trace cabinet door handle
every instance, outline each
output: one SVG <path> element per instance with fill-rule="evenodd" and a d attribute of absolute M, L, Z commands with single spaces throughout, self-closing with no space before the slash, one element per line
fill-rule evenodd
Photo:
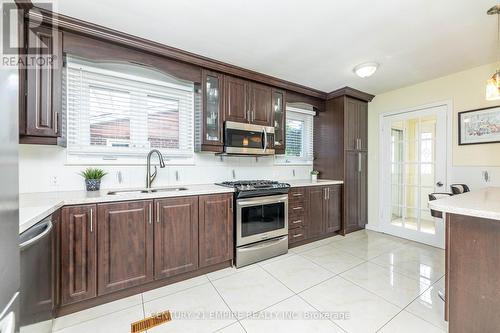
<path fill-rule="evenodd" d="M 293 221 L 292 224 L 297 224 L 302 222 L 302 220 L 295 220 L 297 221 Z"/>
<path fill-rule="evenodd" d="M 231 198 L 229 202 L 230 202 L 230 209 L 232 213 L 233 211 L 233 201 Z"/>
<path fill-rule="evenodd" d="M 149 224 L 152 224 L 152 203 L 150 203 L 149 206 Z"/>
<path fill-rule="evenodd" d="M 304 208 L 301 206 L 297 206 L 299 207 L 294 207 L 291 209 L 295 210 L 299 210 Z"/>
<path fill-rule="evenodd" d="M 361 153 L 358 153 L 358 171 L 360 174 L 362 170 L 361 161 Z"/>
<path fill-rule="evenodd" d="M 90 211 L 90 232 L 93 232 L 93 208 L 91 208 Z"/>
<path fill-rule="evenodd" d="M 157 202 L 156 207 L 156 215 L 157 215 L 156 217 L 157 223 L 160 223 L 160 208 L 159 204 L 160 206 L 159 202 Z"/>
<path fill-rule="evenodd" d="M 294 235 L 291 237 L 295 238 L 303 236 L 303 234 L 301 233 L 299 234 Z"/>
<path fill-rule="evenodd" d="M 59 120 L 59 114 L 60 113 L 56 112 L 54 117 L 54 121 L 55 133 L 58 134 Z"/>

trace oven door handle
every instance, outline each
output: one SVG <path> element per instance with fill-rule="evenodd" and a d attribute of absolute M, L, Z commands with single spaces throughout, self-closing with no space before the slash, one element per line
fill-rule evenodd
<path fill-rule="evenodd" d="M 239 247 L 237 251 L 244 252 L 248 252 L 273 246 L 279 243 L 286 241 L 288 241 L 288 236 L 286 235 L 279 238 L 263 241 L 259 243 L 255 244 L 251 244 L 246 246 Z"/>
<path fill-rule="evenodd" d="M 244 206 L 248 206 L 265 204 L 274 203 L 288 202 L 288 195 L 281 195 L 283 196 L 262 197 L 253 198 L 245 199 L 238 199 L 237 202 L 237 206 L 241 207 Z"/>

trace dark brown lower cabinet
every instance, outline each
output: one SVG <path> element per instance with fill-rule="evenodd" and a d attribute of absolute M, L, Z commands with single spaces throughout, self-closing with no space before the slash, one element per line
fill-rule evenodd
<path fill-rule="evenodd" d="M 156 220 L 154 226 L 154 249 L 155 257 L 154 261 L 155 279 L 160 279 L 195 270 L 198 268 L 198 197 L 184 197 L 180 198 L 172 198 L 155 200 L 156 214 Z"/>
<path fill-rule="evenodd" d="M 309 241 L 313 241 L 337 232 L 341 229 L 342 219 L 342 184 L 334 184 L 336 185 L 302 187 L 290 189 L 289 196 L 289 244 L 299 243 L 299 245 Z M 302 214 L 297 214 L 295 210 L 302 207 L 306 207 Z"/>
<path fill-rule="evenodd" d="M 56 233 L 60 243 L 60 253 L 54 251 L 60 259 L 59 272 L 60 282 L 56 282 L 56 292 L 61 296 L 56 296 L 60 301 L 55 310 L 56 315 L 70 313 L 137 293 L 228 266 L 233 256 L 233 193 L 169 198 L 162 199 L 119 202 L 63 207 L 61 213 L 60 231 Z"/>
<path fill-rule="evenodd" d="M 344 224 L 343 231 L 347 233 L 361 229 L 363 229 L 367 223 L 367 151 L 346 151 L 346 171 L 344 185 L 344 198 L 345 202 L 344 209 Z"/>
<path fill-rule="evenodd" d="M 339 231 L 341 229 L 342 215 L 342 185 L 332 185 L 330 186 L 326 186 L 327 196 L 324 205 L 324 217 L 325 233 L 330 233 Z"/>
<path fill-rule="evenodd" d="M 98 204 L 98 291 L 100 295 L 153 281 L 153 200 L 139 201 Z"/>
<path fill-rule="evenodd" d="M 199 267 L 204 267 L 233 259 L 233 194 L 218 194 L 216 195 L 207 195 L 199 197 Z"/>
<path fill-rule="evenodd" d="M 61 304 L 65 305 L 95 297 L 97 294 L 97 242 L 96 205 L 68 206 L 62 209 L 62 219 L 60 236 L 61 248 Z"/>
<path fill-rule="evenodd" d="M 321 186 L 314 186 L 307 189 L 308 212 L 307 227 L 307 238 L 313 238 L 321 236 L 325 232 L 324 221 L 324 202 L 326 198 L 325 193 L 325 187 Z"/>

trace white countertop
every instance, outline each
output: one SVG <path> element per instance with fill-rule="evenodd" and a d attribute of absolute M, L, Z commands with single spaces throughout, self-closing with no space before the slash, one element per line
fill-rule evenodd
<path fill-rule="evenodd" d="M 448 197 L 429 202 L 429 207 L 436 210 L 448 213 L 498 220 L 500 221 L 500 187 L 489 187 L 480 190 L 468 192 L 458 195 Z"/>
<path fill-rule="evenodd" d="M 303 179 L 299 180 L 284 180 L 283 182 L 290 184 L 291 187 L 296 187 L 313 186 L 334 185 L 339 184 L 343 184 L 343 181 L 338 180 L 318 179 L 317 182 L 313 182 L 309 179 Z"/>
<path fill-rule="evenodd" d="M 188 185 L 170 186 L 173 187 L 183 187 L 188 189 L 181 191 L 161 191 L 153 193 L 133 193 L 110 195 L 106 194 L 114 189 L 109 189 L 93 192 L 79 191 L 45 192 L 20 194 L 19 199 L 19 221 L 20 225 L 19 232 L 21 233 L 51 214 L 63 206 L 68 205 L 74 205 L 121 201 L 140 200 L 159 198 L 213 194 L 235 192 L 232 188 L 225 187 L 212 184 L 203 184 L 201 185 Z M 125 189 L 115 189 L 120 191 Z"/>
<path fill-rule="evenodd" d="M 152 193 L 132 193 L 112 195 L 106 194 L 114 189 L 108 189 L 94 192 L 78 191 L 44 192 L 19 194 L 19 232 L 21 233 L 53 213 L 58 209 L 66 205 L 74 205 L 121 201 L 140 200 L 171 197 L 203 195 L 207 194 L 228 193 L 235 192 L 232 188 L 225 187 L 213 184 L 202 184 L 198 185 L 180 185 L 171 187 L 184 187 L 188 190 L 167 192 L 163 191 Z M 284 181 L 294 187 L 342 184 L 342 181 L 328 180 L 318 180 L 315 184 L 308 179 L 306 180 L 290 180 Z M 127 190 L 125 189 L 116 189 L 117 190 Z"/>

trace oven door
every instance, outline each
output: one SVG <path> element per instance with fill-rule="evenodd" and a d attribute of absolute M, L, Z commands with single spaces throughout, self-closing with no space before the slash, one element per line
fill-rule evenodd
<path fill-rule="evenodd" d="M 243 199 L 238 199 L 236 203 L 237 208 L 236 225 L 236 245 L 240 246 L 288 234 L 288 195 L 274 195 L 272 196 L 259 197 Z"/>
<path fill-rule="evenodd" d="M 235 154 L 270 155 L 274 154 L 274 128 L 272 127 L 226 121 L 225 126 L 224 138 L 225 152 L 229 154 Z"/>

